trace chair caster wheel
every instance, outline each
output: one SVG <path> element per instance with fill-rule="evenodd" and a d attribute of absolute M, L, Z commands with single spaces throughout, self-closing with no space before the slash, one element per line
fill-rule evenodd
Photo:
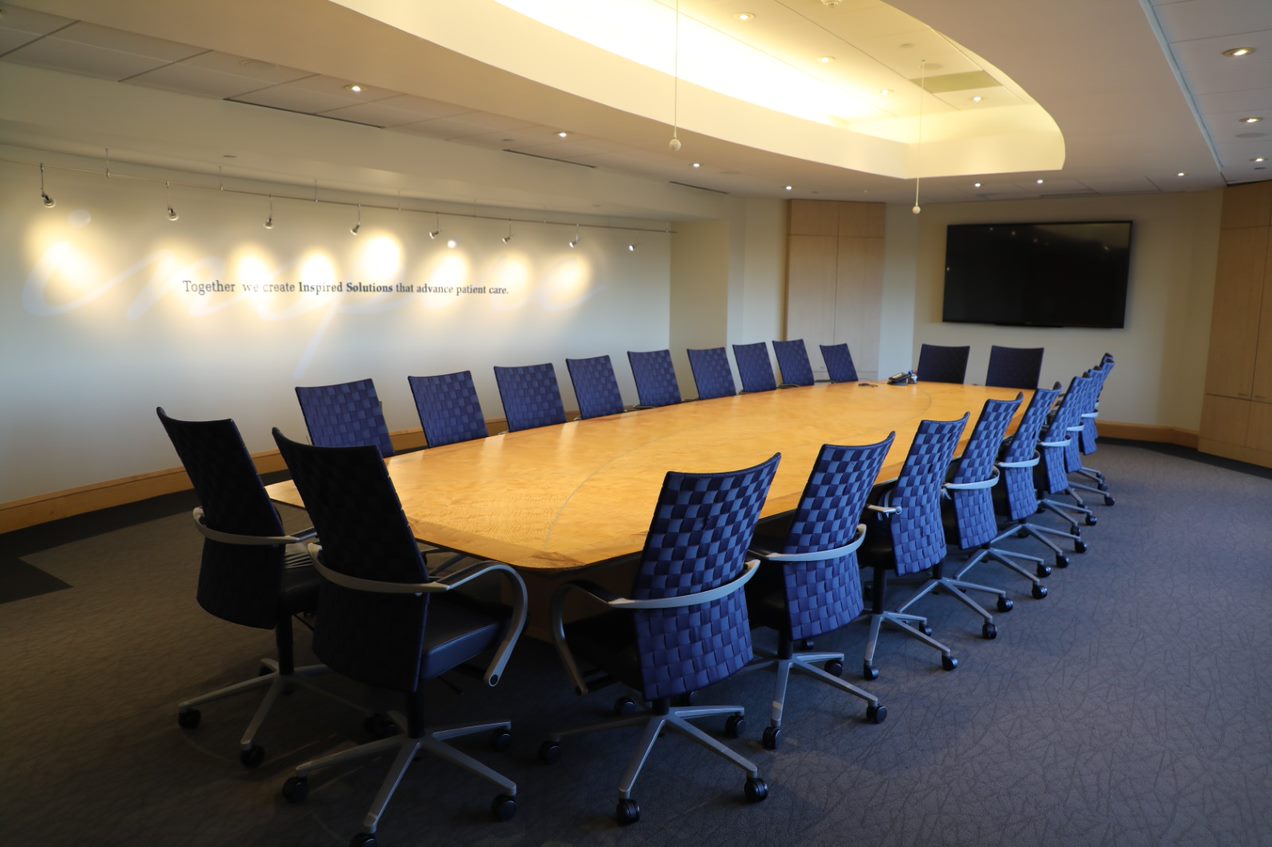
<path fill-rule="evenodd" d="M 178 712 L 178 720 L 179 726 L 185 729 L 190 730 L 197 728 L 201 721 L 201 712 L 197 709 L 189 709 Z"/>
<path fill-rule="evenodd" d="M 562 752 L 560 742 L 556 741 L 548 740 L 541 743 L 538 753 L 539 759 L 545 764 L 552 764 L 558 761 L 561 757 Z"/>
<path fill-rule="evenodd" d="M 399 732 L 399 727 L 390 717 L 384 714 L 377 713 L 368 716 L 363 722 L 364 730 L 375 739 L 382 739 L 390 737 Z"/>
<path fill-rule="evenodd" d="M 285 781 L 282 788 L 282 796 L 290 803 L 303 803 L 307 797 L 308 791 L 308 781 L 307 777 L 301 776 L 292 776 Z"/>
<path fill-rule="evenodd" d="M 746 798 L 749 803 L 757 803 L 762 801 L 768 796 L 768 788 L 764 780 L 757 776 L 747 778 L 745 785 L 745 792 Z"/>
<path fill-rule="evenodd" d="M 1075 552 L 1079 553 L 1083 553 L 1087 552 L 1087 544 L 1083 541 L 1080 540 L 1075 542 L 1074 546 Z"/>
<path fill-rule="evenodd" d="M 997 601 L 997 610 L 1000 612 L 1010 612 L 1014 607 L 1014 601 L 1004 596 L 1000 596 Z"/>
<path fill-rule="evenodd" d="M 1111 506 L 1115 505 L 1115 499 L 1111 496 L 1105 494 L 1104 501 L 1104 506 Z"/>
<path fill-rule="evenodd" d="M 509 729 L 501 727 L 496 729 L 491 733 L 490 740 L 490 745 L 492 750 L 498 752 L 503 752 L 507 750 L 511 744 L 512 740 L 512 734 Z"/>
<path fill-rule="evenodd" d="M 634 699 L 625 696 L 617 699 L 613 705 L 612 709 L 614 716 L 622 716 L 634 714 L 638 710 L 638 706 Z"/>
<path fill-rule="evenodd" d="M 781 728 L 769 725 L 763 732 L 761 741 L 764 748 L 768 750 L 774 751 L 778 749 L 780 745 L 781 735 Z"/>
<path fill-rule="evenodd" d="M 1093 515 L 1088 515 L 1085 519 L 1085 524 L 1088 526 L 1094 526 L 1098 524 L 1098 518 Z"/>
<path fill-rule="evenodd" d="M 745 726 L 745 721 L 744 716 L 736 714 L 730 716 L 726 721 L 724 729 L 725 736 L 729 738 L 738 738 L 741 734 Z"/>
<path fill-rule="evenodd" d="M 496 796 L 492 802 L 491 808 L 494 819 L 501 822 L 510 820 L 514 817 L 517 810 L 516 798 L 506 794 L 501 794 Z"/>
<path fill-rule="evenodd" d="M 1036 568 L 1036 575 L 1040 578 L 1048 578 L 1052 573 L 1052 567 L 1039 563 Z"/>
<path fill-rule="evenodd" d="M 996 638 L 998 633 L 997 632 L 996 625 L 990 622 L 984 622 L 982 628 L 982 637 L 987 640 L 992 640 Z"/>
<path fill-rule="evenodd" d="M 813 639 L 803 639 L 800 645 L 800 649 L 804 651 L 810 651 L 814 649 L 815 645 Z"/>
<path fill-rule="evenodd" d="M 925 635 L 930 636 L 933 634 L 933 629 L 927 622 L 913 624 L 914 628 L 921 632 Z"/>
<path fill-rule="evenodd" d="M 246 768 L 253 769 L 259 766 L 263 761 L 265 757 L 265 751 L 263 747 L 254 744 L 241 750 L 240 755 L 240 762 Z"/>
<path fill-rule="evenodd" d="M 1058 568 L 1068 568 L 1070 561 L 1066 555 L 1057 553 L 1055 563 Z"/>
<path fill-rule="evenodd" d="M 843 666 L 843 662 L 837 659 L 833 659 L 827 661 L 822 668 L 829 674 L 837 677 L 842 675 L 844 667 Z"/>
<path fill-rule="evenodd" d="M 862 674 L 864 680 L 871 681 L 876 680 L 879 675 L 879 670 L 873 666 L 870 662 L 864 662 Z"/>
<path fill-rule="evenodd" d="M 887 716 L 887 709 L 884 705 L 876 703 L 868 704 L 867 711 L 867 719 L 874 724 L 879 724 L 885 721 Z"/>
<path fill-rule="evenodd" d="M 629 798 L 623 798 L 618 801 L 616 809 L 616 820 L 621 825 L 629 825 L 638 821 L 640 816 L 640 811 L 638 803 L 634 800 Z"/>
<path fill-rule="evenodd" d="M 944 670 L 951 671 L 957 668 L 959 663 L 958 659 L 948 654 L 944 654 L 942 657 L 942 666 Z"/>
<path fill-rule="evenodd" d="M 350 842 L 350 847 L 378 847 L 378 841 L 373 833 L 360 833 L 352 838 Z"/>
<path fill-rule="evenodd" d="M 1036 599 L 1044 599 L 1048 594 L 1048 589 L 1041 585 L 1035 584 L 1032 589 L 1032 596 Z"/>

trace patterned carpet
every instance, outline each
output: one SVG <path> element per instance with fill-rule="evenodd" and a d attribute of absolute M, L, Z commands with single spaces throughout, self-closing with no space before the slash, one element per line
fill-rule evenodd
<path fill-rule="evenodd" d="M 791 680 L 781 750 L 768 753 L 758 743 L 772 694 L 770 675 L 748 673 L 699 694 L 699 703 L 742 703 L 750 719 L 735 747 L 756 760 L 771 790 L 764 804 L 745 805 L 741 772 L 674 733 L 660 740 L 635 790 L 643 819 L 627 829 L 612 822 L 616 786 L 636 738 L 631 730 L 567 741 L 561 762 L 543 766 L 535 754 L 545 733 L 605 714 L 618 691 L 575 697 L 549 646 L 523 640 L 502 684 L 492 691 L 463 676 L 431 690 L 438 724 L 511 717 L 515 739 L 507 753 L 492 753 L 476 738 L 464 747 L 519 782 L 521 807 L 512 822 L 490 823 L 491 786 L 448 765 L 424 758 L 409 772 L 379 830 L 381 843 L 391 845 L 951 845 L 1272 845 L 1272 482 L 1264 475 L 1137 446 L 1105 444 L 1092 462 L 1108 474 L 1118 505 L 1095 507 L 1101 524 L 1085 531 L 1091 550 L 1048 579 L 1049 598 L 1030 599 L 1026 582 L 991 564 L 977 569 L 976 578 L 1010 589 L 1017 608 L 998 617 L 1000 637 L 982 641 L 979 620 L 945 596 L 917 606 L 962 660 L 957 671 L 943 672 L 936 653 L 896 633 L 885 636 L 876 658 L 882 677 L 868 686 L 890 710 L 882 726 L 865 722 L 863 703 L 804 677 Z M 174 704 L 201 691 L 251 676 L 273 643 L 268 633 L 238 628 L 205 615 L 193 599 L 200 540 L 190 523 L 188 498 L 177 498 L 0 537 L 0 568 L 15 559 L 73 587 L 0 604 L 0 844 L 341 845 L 355 832 L 389 762 L 379 759 L 314 777 L 307 803 L 290 806 L 278 793 L 290 765 L 335 746 L 365 740 L 360 713 L 303 690 L 281 700 L 259 737 L 268 757 L 254 772 L 238 764 L 237 739 L 256 704 L 251 695 L 207 706 L 197 731 L 178 729 Z M 846 650 L 849 674 L 859 667 L 866 627 L 859 621 L 819 646 Z M 354 698 L 362 692 L 333 678 L 329 687 Z"/>

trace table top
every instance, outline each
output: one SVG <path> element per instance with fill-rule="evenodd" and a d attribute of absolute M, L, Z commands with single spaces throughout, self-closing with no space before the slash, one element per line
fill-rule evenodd
<path fill-rule="evenodd" d="M 985 399 L 1014 399 L 1017 390 L 922 382 L 911 386 L 825 384 L 692 402 L 511 433 L 394 456 L 386 461 L 404 510 L 418 540 L 522 568 L 545 571 L 576 569 L 641 551 L 665 472 L 721 472 L 752 466 L 780 451 L 782 459 L 762 514 L 765 518 L 795 509 L 821 444 L 861 445 L 879 442 L 895 429 L 897 435 L 878 480 L 887 481 L 898 475 L 920 419 L 951 420 L 972 413 L 958 448 L 961 453 Z M 304 507 L 292 481 L 269 485 L 269 496 L 278 502 Z"/>

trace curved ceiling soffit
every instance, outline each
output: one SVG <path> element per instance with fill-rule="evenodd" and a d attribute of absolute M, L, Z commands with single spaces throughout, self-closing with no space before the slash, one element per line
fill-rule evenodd
<path fill-rule="evenodd" d="M 812 4 L 798 12 L 779 0 L 752 1 L 788 37 L 750 37 L 718 3 L 681 0 L 678 51 L 674 0 L 468 0 L 461 4 L 405 4 L 391 0 L 332 0 L 339 5 L 411 35 L 538 83 L 606 106 L 717 139 L 832 166 L 901 179 L 1054 170 L 1063 166 L 1065 150 L 1062 132 L 1050 115 L 1000 69 L 915 19 L 878 0 L 860 0 L 851 8 L 869 12 L 876 37 L 849 40 L 836 34 L 834 68 L 819 67 L 806 48 L 831 25 L 847 29 L 844 19 L 816 18 L 848 11 Z"/>

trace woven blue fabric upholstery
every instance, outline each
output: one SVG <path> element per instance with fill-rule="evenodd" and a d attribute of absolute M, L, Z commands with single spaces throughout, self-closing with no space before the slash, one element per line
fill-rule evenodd
<path fill-rule="evenodd" d="M 858 447 L 823 445 L 815 462 L 779 553 L 792 554 L 834 549 L 852 542 L 868 497 L 895 437 L 894 433 L 878 444 Z M 814 638 L 841 628 L 856 618 L 863 611 L 863 598 L 856 552 L 827 560 L 770 565 L 780 569 L 783 574 L 791 640 Z"/>
<path fill-rule="evenodd" d="M 965 381 L 966 370 L 970 347 L 964 346 L 945 346 L 922 344 L 916 370 L 918 379 L 924 382 L 961 383 Z"/>
<path fill-rule="evenodd" d="M 172 419 L 160 408 L 156 411 L 191 481 L 209 527 L 227 533 L 262 536 L 283 536 L 283 526 L 264 488 L 237 427 L 232 420 L 186 421 Z M 240 546 L 204 538 L 197 593 L 198 603 L 209 613 L 228 621 L 257 628 L 274 628 L 279 621 L 285 546 Z"/>
<path fill-rule="evenodd" d="M 1078 396 L 1072 401 L 1074 407 L 1071 415 L 1070 426 L 1082 426 L 1082 432 L 1070 433 L 1070 442 L 1064 450 L 1065 466 L 1067 473 L 1072 474 L 1083 470 L 1081 438 L 1086 429 L 1081 415 L 1094 407 L 1096 401 L 1097 379 L 1092 372 L 1087 372 L 1080 383 L 1073 388 L 1078 391 Z"/>
<path fill-rule="evenodd" d="M 1039 381 L 1045 348 L 1018 348 L 993 345 L 991 346 L 985 386 L 1027 389 L 1037 388 Z"/>
<path fill-rule="evenodd" d="M 566 359 L 567 367 L 579 406 L 580 418 L 587 419 L 617 414 L 624 412 L 624 404 L 609 355 L 583 359 Z"/>
<path fill-rule="evenodd" d="M 633 596 L 637 599 L 669 597 L 711 589 L 740 576 L 748 547 L 781 456 L 776 455 L 763 464 L 735 472 L 712 474 L 668 473 L 659 496 L 642 556 Z M 688 607 L 633 612 L 645 698 L 650 700 L 672 697 L 705 687 L 740 670 L 753 656 L 744 593 L 738 590 L 721 599 Z"/>
<path fill-rule="evenodd" d="M 1005 462 L 1017 462 L 1028 461 L 1037 455 L 1039 437 L 1048 415 L 1059 393 L 1059 389 L 1039 389 L 1034 395 L 1015 433 L 1007 443 L 1000 459 Z M 1033 515 L 1039 508 L 1033 468 L 1002 468 L 1000 483 L 996 488 L 995 499 L 1001 498 L 1005 502 L 1007 515 L 1012 521 L 1021 521 Z"/>
<path fill-rule="evenodd" d="M 991 479 L 1007 428 L 1024 399 L 1019 395 L 1015 401 L 986 400 L 963 454 L 957 463 L 950 482 L 957 484 L 975 483 Z M 992 488 L 951 490 L 957 534 L 956 542 L 962 550 L 971 550 L 991 542 L 999 532 L 995 514 Z"/>
<path fill-rule="evenodd" d="M 698 393 L 698 399 L 702 400 L 736 395 L 737 391 L 725 349 L 721 347 L 703 349 L 688 349 L 687 352 Z"/>
<path fill-rule="evenodd" d="M 766 344 L 762 341 L 749 344 L 733 344 L 734 355 L 742 385 L 743 392 L 756 392 L 776 390 L 777 385 Z"/>
<path fill-rule="evenodd" d="M 415 583 L 428 580 L 427 569 L 379 453 L 370 447 L 319 448 L 293 442 L 274 429 L 274 437 L 322 541 L 322 562 L 329 568 L 351 576 L 372 580 Z M 372 594 L 325 583 L 320 597 L 313 649 L 320 660 L 337 672 L 364 683 L 410 693 L 418 688 L 429 594 Z"/>
<path fill-rule="evenodd" d="M 470 371 L 431 376 L 408 376 L 408 381 L 429 448 L 486 437 L 489 432 Z"/>
<path fill-rule="evenodd" d="M 555 370 L 551 363 L 537 365 L 510 367 L 495 366 L 494 371 L 509 431 L 514 432 L 532 428 L 562 424 L 566 419 Z"/>
<path fill-rule="evenodd" d="M 1095 386 L 1091 394 L 1089 407 L 1082 411 L 1086 412 L 1093 412 L 1097 410 L 1100 398 L 1106 381 L 1115 364 L 1112 356 L 1106 353 L 1102 359 L 1101 364 L 1090 373 L 1095 379 Z M 1083 424 L 1084 428 L 1081 434 L 1081 450 L 1083 454 L 1090 454 L 1095 452 L 1097 448 L 1098 431 L 1096 422 L 1094 418 L 1083 418 Z"/>
<path fill-rule="evenodd" d="M 815 380 L 805 345 L 803 339 L 794 339 L 783 341 L 774 340 L 772 344 L 780 371 L 783 383 L 788 385 L 805 386 L 813 385 Z"/>
<path fill-rule="evenodd" d="M 895 486 L 888 494 L 887 505 L 901 508 L 901 512 L 888 519 L 892 544 L 891 554 L 898 574 L 905 575 L 925 570 L 937 564 L 946 556 L 947 548 L 941 513 L 942 484 L 968 418 L 966 413 L 961 419 L 950 421 L 921 421 Z"/>
<path fill-rule="evenodd" d="M 627 355 L 638 393 L 639 405 L 649 407 L 656 407 L 680 403 L 682 400 L 676 375 L 669 351 L 665 349 L 645 352 L 629 351 Z"/>
<path fill-rule="evenodd" d="M 1069 489 L 1067 452 L 1071 449 L 1077 450 L 1077 434 L 1066 431 L 1068 427 L 1076 425 L 1080 420 L 1080 411 L 1089 379 L 1075 375 L 1041 438 L 1040 449 L 1041 460 L 1036 470 L 1035 481 L 1039 489 L 1048 494 L 1062 493 Z M 1067 440 L 1071 443 L 1063 447 L 1052 447 L 1042 446 L 1047 442 L 1060 443 Z"/>
<path fill-rule="evenodd" d="M 296 393 L 312 443 L 316 446 L 339 447 L 375 445 L 383 457 L 392 456 L 394 452 L 378 397 L 372 379 L 366 379 L 347 383 L 310 387 L 296 387 Z"/>
<path fill-rule="evenodd" d="M 859 378 L 847 343 L 834 345 L 820 345 L 822 356 L 827 369 L 830 381 L 834 383 L 846 383 L 857 382 Z"/>

